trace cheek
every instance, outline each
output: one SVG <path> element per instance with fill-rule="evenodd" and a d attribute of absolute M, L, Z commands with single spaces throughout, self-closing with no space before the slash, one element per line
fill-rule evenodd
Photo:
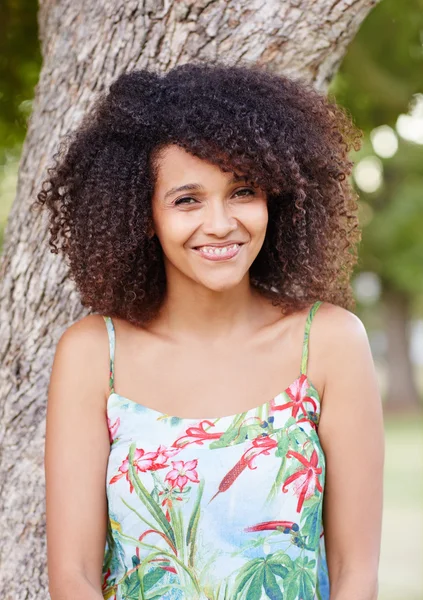
<path fill-rule="evenodd" d="M 165 215 L 167 214 L 160 215 L 159 221 L 160 225 L 156 228 L 156 232 L 161 242 L 163 249 L 169 248 L 169 249 L 184 245 L 195 230 L 198 224 L 194 218 L 190 218 L 190 213 L 178 213 L 180 214 Z"/>
<path fill-rule="evenodd" d="M 239 215 L 239 220 L 243 225 L 249 231 L 251 235 L 263 235 L 266 231 L 268 220 L 268 215 L 267 204 L 264 200 L 263 202 L 252 203 L 244 207 L 245 210 L 242 210 Z"/>

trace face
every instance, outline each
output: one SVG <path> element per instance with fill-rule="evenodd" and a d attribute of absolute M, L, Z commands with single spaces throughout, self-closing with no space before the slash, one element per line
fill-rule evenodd
<path fill-rule="evenodd" d="M 264 241 L 268 219 L 266 193 L 259 188 L 250 186 L 242 173 L 235 178 L 232 172 L 225 173 L 219 167 L 190 154 L 180 147 L 172 144 L 167 146 L 161 153 L 158 162 L 158 173 L 152 203 L 154 231 L 160 241 L 164 255 L 167 278 L 182 275 L 213 291 L 223 291 L 237 285 L 244 277 L 248 277 L 248 272 Z"/>

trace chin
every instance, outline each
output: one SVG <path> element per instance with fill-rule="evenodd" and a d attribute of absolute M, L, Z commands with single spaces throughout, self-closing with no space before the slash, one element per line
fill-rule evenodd
<path fill-rule="evenodd" d="M 197 279 L 197 282 L 205 288 L 211 291 L 218 292 L 222 292 L 233 289 L 238 285 L 239 285 L 242 279 L 236 278 L 236 279 L 221 281 L 212 282 L 210 281 L 202 281 L 201 279 Z"/>

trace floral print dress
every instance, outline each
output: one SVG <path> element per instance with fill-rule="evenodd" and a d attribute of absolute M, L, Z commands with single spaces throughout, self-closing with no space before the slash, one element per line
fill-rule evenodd
<path fill-rule="evenodd" d="M 104 317 L 109 337 L 110 351 L 110 394 L 106 405 L 110 442 L 106 487 L 109 518 L 103 565 L 103 598 L 115 600 L 266 600 L 329 600 L 329 589 L 322 521 L 322 508 L 325 474 L 325 458 L 318 436 L 320 401 L 318 392 L 306 375 L 310 324 L 321 302 L 317 300 L 311 308 L 306 321 L 300 374 L 290 386 L 270 400 L 246 412 L 213 419 L 188 419 L 167 415 L 124 397 L 114 391 L 115 331 L 111 317 Z"/>

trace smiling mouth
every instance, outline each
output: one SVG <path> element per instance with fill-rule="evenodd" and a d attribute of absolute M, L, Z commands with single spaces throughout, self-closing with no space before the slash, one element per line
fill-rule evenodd
<path fill-rule="evenodd" d="M 196 253 L 209 260 L 218 261 L 224 260 L 228 260 L 234 257 L 238 254 L 243 243 L 235 243 L 222 246 L 204 246 L 194 247 L 193 249 Z"/>

